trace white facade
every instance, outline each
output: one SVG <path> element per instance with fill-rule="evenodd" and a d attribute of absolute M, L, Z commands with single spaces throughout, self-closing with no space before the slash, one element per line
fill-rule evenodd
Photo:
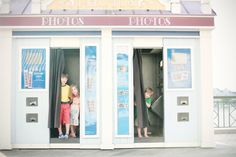
<path fill-rule="evenodd" d="M 108 149 L 118 147 L 142 147 L 153 147 L 158 146 L 162 147 L 181 146 L 197 146 L 210 147 L 214 145 L 213 134 L 212 120 L 209 112 L 212 108 L 212 101 L 210 96 L 206 96 L 207 89 L 211 90 L 211 82 L 209 70 L 209 62 L 210 58 L 206 59 L 210 55 L 206 48 L 209 48 L 210 36 L 207 36 L 201 39 L 202 35 L 207 35 L 206 31 L 201 32 L 201 36 L 183 39 L 175 37 L 174 38 L 152 37 L 118 37 L 112 38 L 111 29 L 103 29 L 101 37 L 90 38 L 89 43 L 99 41 L 106 44 L 100 45 L 102 53 L 100 54 L 102 59 L 99 63 L 100 70 L 99 77 L 101 81 L 99 92 L 101 105 L 99 111 L 101 112 L 99 120 L 100 126 L 100 134 L 99 139 L 92 147 L 98 147 L 104 149 Z M 108 65 L 114 65 L 112 51 L 112 44 L 125 44 L 131 47 L 129 56 L 132 56 L 132 47 L 138 47 L 149 48 L 158 46 L 159 47 L 163 46 L 164 50 L 164 54 L 167 47 L 191 47 L 193 56 L 193 88 L 188 90 L 172 90 L 165 88 L 165 99 L 164 103 L 165 107 L 165 119 L 164 134 L 165 142 L 161 143 L 143 144 L 132 144 L 133 137 L 123 139 L 114 137 L 114 106 L 112 106 L 114 100 L 112 91 L 113 87 L 114 77 L 112 77 L 113 71 L 113 67 Z M 42 91 L 20 91 L 19 86 L 19 60 L 19 49 L 22 47 L 47 47 L 47 58 L 50 52 L 48 52 L 50 47 L 78 47 L 86 43 L 86 37 L 66 37 L 66 42 L 64 42 L 65 38 L 57 37 L 44 37 L 40 38 L 32 37 L 9 37 L 5 42 L 4 46 L 8 45 L 8 48 L 3 49 L 9 52 L 4 54 L 5 61 L 4 65 L 9 65 L 13 69 L 11 74 L 8 69 L 4 76 L 9 83 L 5 82 L 4 94 L 4 108 L 10 112 L 4 112 L 2 119 L 2 124 L 6 130 L 4 135 L 1 141 L 4 141 L 2 148 L 35 147 L 33 148 L 42 147 L 46 148 L 57 146 L 49 143 L 49 130 L 47 127 L 48 105 L 48 80 L 46 90 Z M 27 124 L 25 121 L 25 113 L 39 113 L 39 123 L 35 124 Z M 190 115 L 190 121 L 187 123 L 180 123 L 176 121 L 176 114 L 181 111 L 187 111 Z M 27 108 L 25 105 L 25 98 L 37 96 L 39 100 L 39 106 L 35 108 Z M 180 107 L 176 105 L 176 98 L 181 95 L 190 97 L 190 106 Z M 47 81 L 48 77 L 49 63 L 47 59 Z M 167 72 L 165 72 L 164 82 L 167 82 L 166 77 Z M 166 56 L 164 55 L 164 63 L 167 61 Z M 6 94 L 7 88 L 9 94 L 7 98 Z M 72 147 L 68 146 L 62 144 L 62 147 Z M 200 49 L 206 50 L 200 53 Z M 200 67 L 198 63 L 204 64 Z M 81 143 L 78 148 L 83 147 Z M 128 142 L 125 146 L 124 141 Z M 14 52 L 10 53 L 12 48 Z M 109 44 L 110 48 L 105 45 Z M 203 53 L 207 51 L 209 54 Z M 4 118 L 8 115 L 8 119 Z M 34 135 L 37 131 L 37 136 Z M 6 146 L 3 145 L 8 142 Z M 17 79 L 11 79 L 12 77 Z M 8 57 L 10 55 L 13 57 Z"/>
<path fill-rule="evenodd" d="M 21 26 L 12 26 L 8 29 L 0 23 L 0 44 L 2 59 L 1 66 L 3 70 L 1 74 L 2 85 L 1 92 L 1 106 L 0 123 L 1 127 L 0 142 L 0 149 L 29 148 L 95 148 L 104 149 L 127 148 L 166 147 L 214 147 L 213 117 L 212 72 L 211 34 L 212 26 L 178 26 L 174 27 L 168 26 L 93 26 L 48 26 L 41 28 L 41 26 L 27 26 L 28 30 Z M 81 106 L 80 143 L 50 143 L 50 130 L 48 127 L 49 105 L 49 65 L 50 48 L 69 48 L 80 49 L 80 80 Z M 134 142 L 133 105 L 133 51 L 135 48 L 152 49 L 154 48 L 163 49 L 164 89 L 164 130 L 163 135 L 164 141 L 141 143 Z M 97 132 L 96 136 L 89 136 L 85 135 L 85 109 L 84 102 L 86 97 L 84 93 L 85 89 L 85 46 L 96 46 L 97 58 L 97 73 L 96 77 L 97 85 Z M 116 62 L 116 56 L 120 51 L 119 46 L 125 46 L 127 49 L 129 72 L 129 134 L 126 136 L 117 136 L 117 109 L 115 104 L 117 103 L 116 92 L 117 87 Z M 46 48 L 46 85 L 45 89 L 39 90 L 27 90 L 21 89 L 21 48 Z M 191 60 L 192 84 L 191 88 L 185 89 L 177 88 L 171 90 L 168 86 L 168 59 L 167 52 L 169 48 L 187 48 L 191 50 Z M 38 123 L 26 123 L 26 113 L 38 113 Z M 38 106 L 34 107 L 26 107 L 26 97 L 38 97 Z M 189 97 L 189 105 L 183 106 L 178 106 L 177 101 L 177 97 Z M 178 113 L 189 113 L 189 120 L 181 122 L 177 120 Z M 33 1 L 34 7 L 38 8 L 40 1 Z M 175 6 L 173 13 L 178 13 L 178 6 Z M 203 1 L 204 5 L 209 5 L 209 1 Z M 209 14 L 209 10 L 203 7 L 206 13 Z M 38 9 L 34 9 L 33 13 L 38 13 Z M 177 0 L 174 4 L 179 5 Z M 76 32 L 79 34 L 72 34 Z"/>

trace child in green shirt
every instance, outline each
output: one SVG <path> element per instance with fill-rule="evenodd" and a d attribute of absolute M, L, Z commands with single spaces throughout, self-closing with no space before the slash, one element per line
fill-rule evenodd
<path fill-rule="evenodd" d="M 153 89 L 149 87 L 148 86 L 145 90 L 144 97 L 145 95 L 145 104 L 147 108 L 150 108 L 151 106 L 153 91 Z M 147 128 L 146 126 L 144 129 L 143 127 L 144 133 L 144 137 L 148 137 L 148 133 Z M 142 137 L 141 130 L 142 129 L 138 127 L 137 129 L 138 135 L 138 137 Z M 150 121 L 148 113 L 147 113 L 148 117 L 148 123 Z M 146 111 L 148 112 L 148 110 Z"/>

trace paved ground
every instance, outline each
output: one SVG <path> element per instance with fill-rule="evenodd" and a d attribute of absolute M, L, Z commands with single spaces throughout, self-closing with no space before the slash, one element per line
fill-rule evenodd
<path fill-rule="evenodd" d="M 0 153 L 0 157 L 56 157 L 110 157 L 115 157 L 119 156 L 126 157 L 150 157 L 148 156 L 157 157 L 236 157 L 236 134 L 217 134 L 215 135 L 216 141 L 216 148 L 209 149 L 195 148 L 175 148 L 141 149 L 123 149 L 109 150 L 103 151 L 105 150 L 77 150 L 59 149 L 61 150 L 56 149 L 46 150 L 23 150 L 1 151 Z"/>

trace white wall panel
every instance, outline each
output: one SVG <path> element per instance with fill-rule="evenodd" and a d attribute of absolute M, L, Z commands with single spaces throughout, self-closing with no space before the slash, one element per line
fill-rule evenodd
<path fill-rule="evenodd" d="M 48 123 L 49 101 L 48 85 L 49 79 L 49 39 L 22 39 L 18 38 L 14 40 L 14 47 L 13 52 L 15 59 L 15 78 L 12 82 L 15 84 L 15 88 L 13 92 L 15 92 L 15 103 L 13 103 L 13 111 L 14 115 L 12 115 L 13 119 L 14 130 L 13 134 L 14 139 L 12 140 L 13 144 L 49 144 L 49 138 L 50 140 L 49 133 Z M 32 89 L 34 90 L 29 89 L 21 90 L 20 87 L 21 81 L 20 83 L 21 71 L 20 67 L 21 61 L 20 55 L 21 51 L 21 48 L 46 48 L 46 89 Z M 26 123 L 26 113 L 38 113 L 38 123 Z M 38 97 L 38 106 L 32 107 L 26 106 L 26 97 Z"/>
<path fill-rule="evenodd" d="M 12 77 L 12 70 L 11 72 L 12 66 L 12 60 L 11 60 L 13 56 L 11 52 L 12 50 L 12 45 L 11 30 L 0 30 L 0 38 L 1 60 L 0 65 L 2 69 L 0 74 L 1 82 L 1 88 L 0 93 L 1 97 L 0 114 L 0 124 L 1 128 L 0 139 L 0 149 L 11 149 L 11 105 L 13 97 L 12 98 L 11 89 L 12 85 L 11 82 L 13 78 Z"/>
<path fill-rule="evenodd" d="M 185 143 L 190 144 L 189 146 L 200 146 L 199 133 L 200 130 L 199 123 L 200 108 L 201 98 L 199 93 L 200 89 L 200 74 L 199 57 L 200 53 L 199 48 L 199 39 L 185 39 L 178 38 L 174 39 L 164 39 L 164 136 L 166 144 L 177 143 Z M 181 88 L 175 89 L 168 89 L 168 78 L 167 74 L 168 70 L 167 63 L 167 48 L 190 48 L 191 50 L 192 84 L 192 88 L 188 89 Z M 177 106 L 177 97 L 184 96 L 189 97 L 189 105 L 183 106 Z M 177 114 L 181 112 L 185 112 L 189 113 L 189 121 L 181 122 L 177 122 Z"/>

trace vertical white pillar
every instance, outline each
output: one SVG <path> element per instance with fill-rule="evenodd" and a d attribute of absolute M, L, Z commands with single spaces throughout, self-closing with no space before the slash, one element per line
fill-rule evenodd
<path fill-rule="evenodd" d="M 200 133 L 201 147 L 214 147 L 215 145 L 214 137 L 213 118 L 213 84 L 212 73 L 213 75 L 212 66 L 212 58 L 211 37 L 211 30 L 201 30 L 200 33 L 200 56 L 201 64 L 200 62 L 201 74 L 201 118 L 200 122 L 201 128 Z"/>
<path fill-rule="evenodd" d="M 212 10 L 210 4 L 210 0 L 201 0 L 201 9 L 203 14 L 211 14 L 212 12 Z"/>
<path fill-rule="evenodd" d="M 40 14 L 41 12 L 41 4 L 40 0 L 32 0 L 31 4 L 32 2 L 31 7 L 31 14 Z"/>
<path fill-rule="evenodd" d="M 101 131 L 101 149 L 112 149 L 114 148 L 113 141 L 113 90 L 112 92 L 113 86 L 113 82 L 112 71 L 113 67 L 112 50 L 112 30 L 109 28 L 105 28 L 103 29 L 102 30 L 102 38 L 101 63 L 101 113 L 101 124 L 102 122 Z"/>
<path fill-rule="evenodd" d="M 181 12 L 181 7 L 180 0 L 171 0 L 171 5 L 170 3 L 171 7 L 171 12 L 174 14 L 180 14 Z"/>
<path fill-rule="evenodd" d="M 0 0 L 0 14 L 6 14 L 10 13 L 10 0 Z"/>
<path fill-rule="evenodd" d="M 11 35 L 12 37 L 12 31 L 10 30 L 0 30 L 0 39 L 1 59 L 2 57 L 0 64 L 1 70 L 0 74 L 1 82 L 1 88 L 0 92 L 1 98 L 1 105 L 0 122 L 1 129 L 0 134 L 0 150 L 3 149 L 11 149 L 11 100 L 13 99 L 11 96 L 11 89 L 12 79 L 11 75 L 12 71 L 12 40 Z"/>

